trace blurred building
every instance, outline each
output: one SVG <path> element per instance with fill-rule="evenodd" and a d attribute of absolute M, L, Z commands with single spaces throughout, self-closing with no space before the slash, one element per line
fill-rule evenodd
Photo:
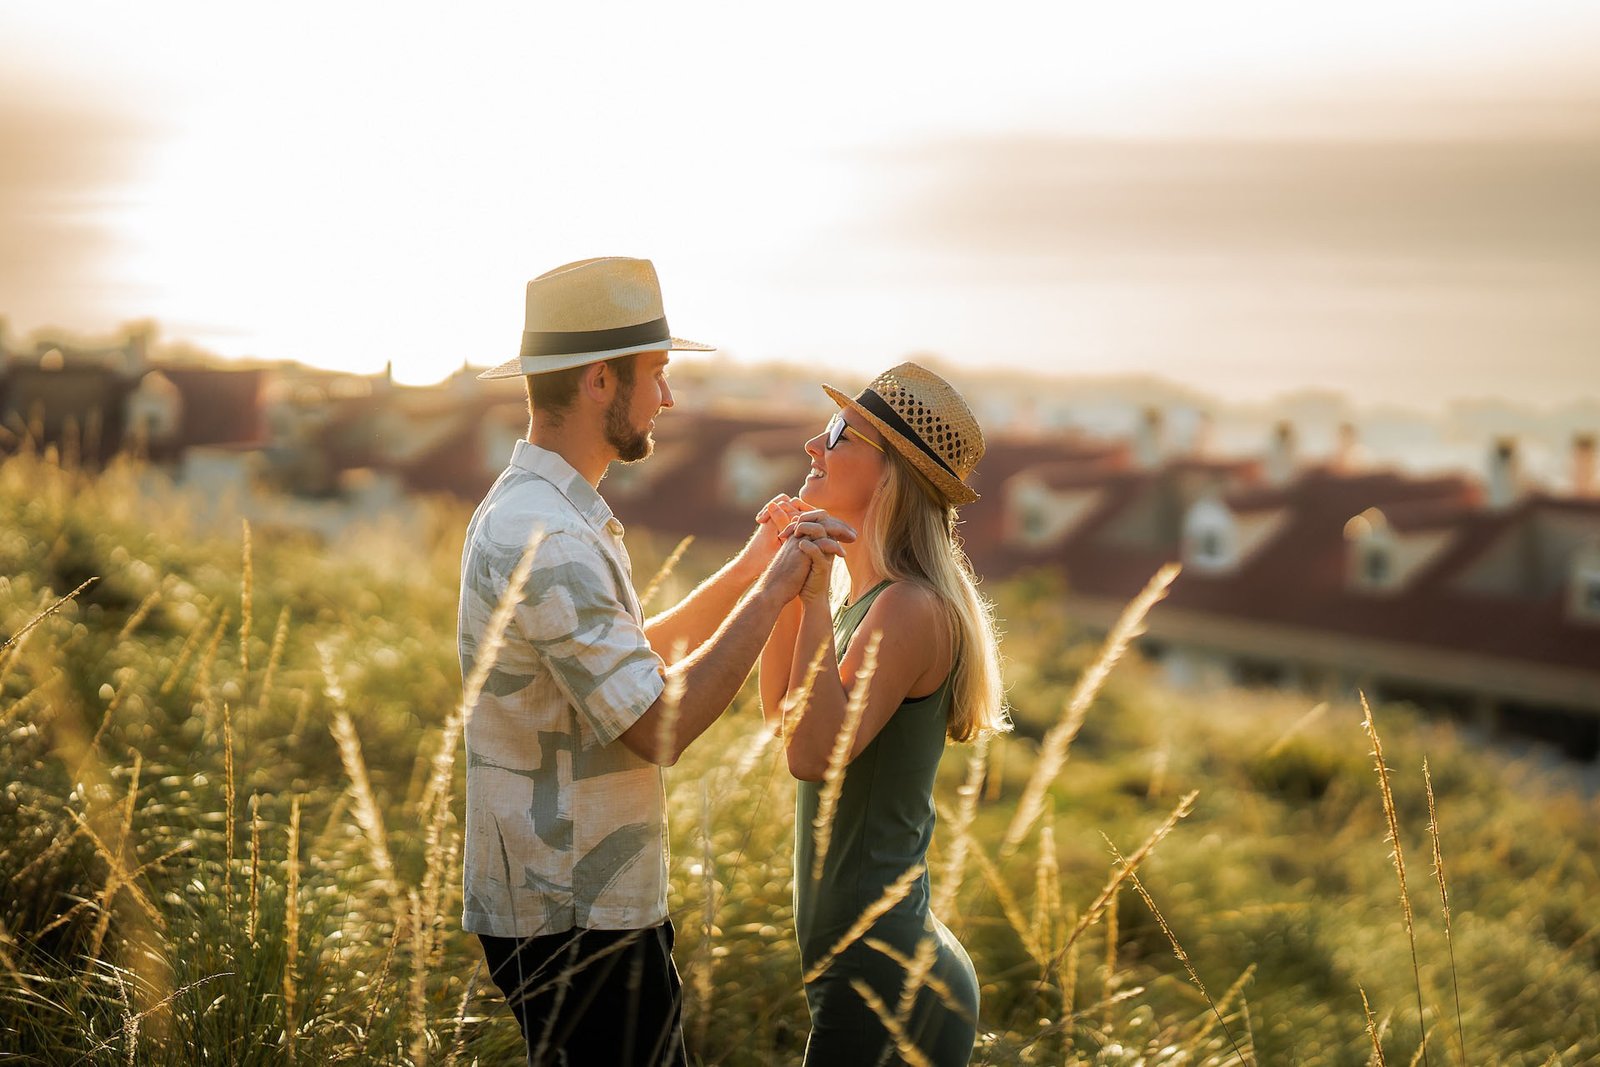
<path fill-rule="evenodd" d="M 1009 574 L 1031 567 L 1060 568 L 1067 577 L 1066 610 L 1092 626 L 1109 627 L 1126 603 L 1164 562 L 1180 559 L 1186 570 L 1150 618 L 1146 645 L 1161 657 L 1174 681 L 1188 685 L 1258 683 L 1413 700 L 1484 727 L 1545 739 L 1586 760 L 1600 755 L 1600 500 L 1579 476 L 1570 495 L 1531 491 L 1518 479 L 1514 442 L 1496 441 L 1485 478 L 1421 477 L 1354 467 L 1344 460 L 1285 467 L 1285 433 L 1277 433 L 1262 464 L 1217 462 L 1194 456 L 1167 459 L 1154 468 L 1108 463 L 1097 469 L 1056 465 L 1017 472 L 1001 486 L 1001 543 L 973 545 L 974 558 L 988 574 Z M 1573 464 L 1592 467 L 1593 438 L 1575 439 Z"/>

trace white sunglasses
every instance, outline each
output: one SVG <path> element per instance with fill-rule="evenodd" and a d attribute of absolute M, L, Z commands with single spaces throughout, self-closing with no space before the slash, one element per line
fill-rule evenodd
<path fill-rule="evenodd" d="M 827 426 L 826 449 L 830 451 L 836 446 L 845 432 L 849 432 L 856 439 L 883 454 L 883 448 L 849 425 L 839 413 L 835 413 L 831 418 Z"/>

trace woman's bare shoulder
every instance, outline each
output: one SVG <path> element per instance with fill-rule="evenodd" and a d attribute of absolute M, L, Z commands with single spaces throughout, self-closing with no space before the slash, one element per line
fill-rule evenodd
<path fill-rule="evenodd" d="M 898 630 L 903 633 L 910 631 L 925 631 L 931 636 L 944 628 L 944 614 L 939 597 L 933 590 L 912 582 L 894 582 L 879 595 L 868 609 L 867 618 L 878 620 L 893 619 Z"/>

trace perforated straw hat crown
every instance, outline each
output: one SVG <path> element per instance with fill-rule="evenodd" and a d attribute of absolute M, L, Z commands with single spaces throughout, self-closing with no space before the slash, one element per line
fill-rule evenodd
<path fill-rule="evenodd" d="M 962 505 L 979 498 L 965 482 L 985 452 L 985 442 L 976 418 L 962 396 L 945 379 L 911 361 L 881 373 L 853 399 L 826 383 L 821 387 L 835 402 L 856 412 L 878 429 L 885 441 L 931 481 L 949 504 Z"/>
<path fill-rule="evenodd" d="M 527 282 L 525 327 L 519 355 L 477 376 L 481 379 L 497 379 L 556 371 L 638 352 L 656 350 L 714 351 L 716 347 L 672 337 L 664 314 L 658 278 L 653 264 L 647 259 L 605 257 L 571 262 Z"/>

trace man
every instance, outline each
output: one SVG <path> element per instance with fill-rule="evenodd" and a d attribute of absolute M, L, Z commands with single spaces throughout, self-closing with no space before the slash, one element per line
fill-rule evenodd
<path fill-rule="evenodd" d="M 531 428 L 470 522 L 462 560 L 459 647 L 464 678 L 482 654 L 495 656 L 481 695 L 469 710 L 463 928 L 480 936 L 490 971 L 519 1019 L 531 1064 L 686 1064 L 672 928 L 666 909 L 666 831 L 662 766 L 670 765 L 730 704 L 754 663 L 782 607 L 799 592 L 815 552 L 776 536 L 798 510 L 787 502 L 770 507 L 746 547 L 677 606 L 645 622 L 635 591 L 621 527 L 597 489 L 609 463 L 648 457 L 655 417 L 674 403 L 666 375 L 670 350 L 711 350 L 669 335 L 654 267 L 647 259 L 603 258 L 568 264 L 528 282 L 522 353 L 479 377 L 526 377 Z M 498 649 L 481 647 L 486 629 L 526 550 L 532 567 Z M 837 555 L 854 532 L 828 519 L 816 543 Z"/>

